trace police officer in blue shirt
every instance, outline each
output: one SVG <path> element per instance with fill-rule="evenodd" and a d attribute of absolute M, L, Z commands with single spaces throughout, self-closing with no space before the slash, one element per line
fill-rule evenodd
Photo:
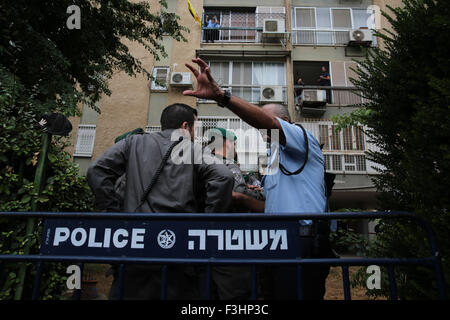
<path fill-rule="evenodd" d="M 318 142 L 309 132 L 305 132 L 298 126 L 291 123 L 289 113 L 284 106 L 272 104 L 259 107 L 235 96 L 231 96 L 230 92 L 220 88 L 210 74 L 210 67 L 202 60 L 197 58 L 192 60 L 200 67 L 199 71 L 190 64 L 185 64 L 193 73 L 197 80 L 197 90 L 184 90 L 183 95 L 218 101 L 219 106 L 226 107 L 236 114 L 250 125 L 258 129 L 277 129 L 278 137 L 269 134 L 267 138 L 271 143 L 268 171 L 264 183 L 264 187 L 266 194 L 265 213 L 311 213 L 324 212 L 326 207 L 324 175 L 324 159 Z M 269 273 L 264 274 L 265 298 L 286 299 L 297 299 L 297 267 L 281 266 L 271 268 Z M 318 228 L 317 223 L 310 220 L 302 220 L 300 224 L 300 234 L 304 236 L 302 252 L 306 253 L 303 257 L 324 256 L 329 247 L 327 232 L 329 228 Z M 303 266 L 303 298 L 308 299 L 323 299 L 325 292 L 325 280 L 329 271 L 329 266 Z M 304 162 L 308 147 L 308 160 L 300 174 L 292 174 L 300 168 Z M 241 195 L 241 202 L 246 195 Z"/>

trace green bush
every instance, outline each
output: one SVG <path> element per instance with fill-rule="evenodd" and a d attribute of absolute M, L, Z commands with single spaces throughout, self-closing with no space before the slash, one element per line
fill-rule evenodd
<path fill-rule="evenodd" d="M 39 116 L 33 112 L 33 103 L 37 103 L 31 96 L 26 93 L 18 80 L 0 68 L 0 211 L 31 211 L 32 201 L 37 201 L 39 211 L 93 211 L 93 197 L 84 177 L 78 175 L 79 166 L 72 162 L 69 154 L 63 150 L 68 145 L 64 138 L 57 137 L 53 138 L 49 149 L 45 175 L 45 185 L 39 196 L 35 191 L 34 182 L 37 160 L 40 150 L 40 143 L 43 132 L 38 124 Z M 30 253 L 38 253 L 41 239 L 42 220 L 38 220 L 35 229 L 30 237 L 26 237 L 26 219 L 10 218 L 0 218 L 0 254 L 23 254 L 23 250 L 26 243 L 30 244 Z M 59 299 L 66 278 L 64 265 L 60 263 L 44 263 L 40 299 Z M 10 263 L 3 266 L 2 276 L 0 280 L 0 299 L 10 299 L 14 296 L 14 292 L 18 281 L 18 272 L 20 264 Z M 29 267 L 26 276 L 24 291 L 24 298 L 29 298 L 32 288 L 34 271 L 34 267 Z"/>
<path fill-rule="evenodd" d="M 402 210 L 416 213 L 429 221 L 436 232 L 446 280 L 450 280 L 450 217 L 449 213 L 450 187 L 450 45 L 450 1 L 405 0 L 401 8 L 390 8 L 392 16 L 384 13 L 394 31 L 383 30 L 376 35 L 384 41 L 385 49 L 372 49 L 356 71 L 360 79 L 352 81 L 366 100 L 359 110 L 348 116 L 342 116 L 337 120 L 344 125 L 359 123 L 367 128 L 366 132 L 380 150 L 375 152 L 368 152 L 368 158 L 383 167 L 374 178 L 374 182 L 380 195 L 380 210 Z M 426 237 L 418 225 L 402 220 L 382 219 L 377 227 L 377 239 L 365 254 L 374 257 L 418 257 L 431 256 Z M 418 267 L 397 267 L 396 271 L 399 293 L 401 299 L 434 299 L 438 297 L 434 269 Z M 387 290 L 382 290 L 371 294 L 387 294 Z M 447 284 L 447 293 L 450 288 Z"/>

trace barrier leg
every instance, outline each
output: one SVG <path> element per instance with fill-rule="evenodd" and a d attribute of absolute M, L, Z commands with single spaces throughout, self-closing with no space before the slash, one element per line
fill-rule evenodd
<path fill-rule="evenodd" d="M 32 296 L 32 300 L 37 300 L 39 297 L 40 286 L 41 282 L 42 268 L 42 262 L 38 262 L 37 265 L 36 273 L 34 283 Z"/>
<path fill-rule="evenodd" d="M 344 299 L 347 300 L 351 300 L 350 284 L 349 277 L 349 267 L 347 266 L 342 266 L 343 285 L 344 287 Z"/>
<path fill-rule="evenodd" d="M 118 284 L 118 300 L 123 300 L 124 292 L 123 294 L 124 288 L 124 272 L 125 272 L 124 268 L 124 264 L 120 264 L 119 267 Z"/>
<path fill-rule="evenodd" d="M 167 298 L 167 265 L 163 265 L 161 271 L 161 300 L 166 300 Z"/>
<path fill-rule="evenodd" d="M 390 264 L 388 267 L 389 286 L 390 288 L 390 299 L 392 300 L 396 300 L 398 299 L 397 292 L 397 287 L 395 278 L 395 274 L 393 265 Z"/>

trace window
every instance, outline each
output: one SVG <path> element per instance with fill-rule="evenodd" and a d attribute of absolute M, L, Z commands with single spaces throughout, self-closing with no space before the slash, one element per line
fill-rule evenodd
<path fill-rule="evenodd" d="M 337 171 L 341 171 L 342 169 L 342 157 L 339 155 L 331 155 L 332 159 L 332 162 L 333 170 Z"/>
<path fill-rule="evenodd" d="M 352 25 L 350 9 L 332 9 L 333 28 L 337 29 L 342 28 L 352 29 Z"/>
<path fill-rule="evenodd" d="M 315 14 L 315 8 L 296 8 L 296 27 L 299 28 L 314 28 L 316 27 Z"/>
<path fill-rule="evenodd" d="M 329 150 L 329 146 L 328 129 L 328 125 L 319 125 L 320 134 L 319 139 L 319 144 L 322 145 L 322 144 L 324 145 L 322 150 Z"/>
<path fill-rule="evenodd" d="M 342 129 L 343 137 L 343 149 L 346 150 L 351 150 L 353 149 L 352 138 L 352 128 L 344 128 Z"/>
<path fill-rule="evenodd" d="M 315 7 L 298 7 L 293 9 L 293 28 L 294 30 L 292 38 L 294 44 L 340 45 L 346 45 L 349 41 L 349 35 L 348 30 L 360 28 L 374 28 L 373 13 L 365 9 Z M 376 44 L 376 39 L 374 38 L 373 43 Z"/>
<path fill-rule="evenodd" d="M 219 31 L 219 38 L 214 40 L 236 42 L 254 42 L 256 38 L 256 34 L 255 30 L 250 28 L 255 28 L 255 8 L 205 8 L 204 15 L 204 26 L 207 27 L 207 19 L 210 19 L 215 16 L 220 27 L 225 29 Z M 244 28 L 241 30 L 226 30 L 230 27 Z"/>
<path fill-rule="evenodd" d="M 153 132 L 157 132 L 161 131 L 161 126 L 146 126 L 145 132 L 148 133 Z"/>
<path fill-rule="evenodd" d="M 361 172 L 368 173 L 372 173 L 369 160 L 367 160 L 364 152 L 368 150 L 374 150 L 366 142 L 366 137 L 360 126 L 355 127 L 345 128 L 339 131 L 336 130 L 336 125 L 331 121 L 310 121 L 301 123 L 317 140 L 320 144 L 324 144 L 323 151 L 326 170 L 336 172 L 350 172 L 360 174 Z"/>
<path fill-rule="evenodd" d="M 232 85 L 246 85 L 253 84 L 252 79 L 252 62 L 232 62 Z M 243 86 L 241 87 L 233 87 L 232 92 L 233 94 L 240 97 L 245 100 L 249 101 L 253 101 L 251 96 L 252 92 L 252 88 Z"/>
<path fill-rule="evenodd" d="M 368 10 L 366 9 L 352 9 L 353 24 L 353 28 L 356 29 L 363 27 L 374 28 L 373 22 L 372 21 L 373 19 L 372 12 L 368 12 Z"/>
<path fill-rule="evenodd" d="M 85 157 L 91 157 L 93 152 L 94 144 L 95 139 L 96 125 L 79 125 L 78 128 L 76 146 L 75 144 L 74 156 Z"/>
<path fill-rule="evenodd" d="M 230 69 L 229 62 L 210 62 L 210 68 L 212 77 L 214 78 L 219 85 L 229 84 L 229 71 Z"/>
<path fill-rule="evenodd" d="M 340 148 L 340 135 L 335 125 L 332 125 L 331 128 L 332 132 L 331 130 L 331 149 L 334 150 L 339 150 Z"/>
<path fill-rule="evenodd" d="M 261 31 L 255 29 L 263 27 L 265 19 L 285 19 L 285 7 L 267 7 L 260 6 L 251 8 L 240 7 L 236 8 L 212 7 L 204 7 L 203 23 L 203 27 L 207 27 L 207 21 L 213 17 L 216 17 L 220 28 L 218 36 L 213 39 L 222 42 L 259 42 L 261 39 Z M 208 33 L 206 29 L 203 33 L 203 41 L 207 41 Z"/>
<path fill-rule="evenodd" d="M 358 150 L 365 150 L 364 134 L 361 128 L 359 127 L 354 127 L 354 132 L 356 141 L 355 142 L 355 149 Z"/>
<path fill-rule="evenodd" d="M 177 20 L 176 15 L 175 13 L 167 12 L 161 12 L 160 15 L 160 30 L 161 34 L 165 36 L 169 36 L 170 35 L 168 31 L 165 30 L 171 30 L 172 28 L 173 23 Z"/>
<path fill-rule="evenodd" d="M 317 28 L 324 29 L 330 29 L 331 27 L 331 23 L 330 12 L 329 8 L 318 8 L 316 9 L 317 23 Z"/>
<path fill-rule="evenodd" d="M 323 8 L 325 7 L 315 8 L 295 8 L 295 28 L 300 29 L 315 29 L 320 30 L 343 29 L 348 29 L 364 27 L 368 27 L 368 22 L 370 22 L 370 16 L 365 9 L 335 8 Z"/>
<path fill-rule="evenodd" d="M 330 66 L 332 77 L 332 86 L 354 87 L 354 86 L 350 79 L 358 80 L 359 76 L 354 70 L 358 70 L 358 64 L 353 61 L 331 61 Z M 363 99 L 358 91 L 350 90 L 333 90 L 333 103 L 340 105 L 356 105 L 362 103 Z"/>
<path fill-rule="evenodd" d="M 330 72 L 330 61 L 294 61 L 293 64 L 294 77 L 295 81 L 301 77 L 305 85 L 315 86 L 319 85 L 317 80 L 322 72 L 323 65 Z M 334 78 L 334 73 L 330 75 Z"/>
<path fill-rule="evenodd" d="M 259 131 L 249 125 L 242 120 L 236 117 L 207 117 L 199 116 L 198 119 L 196 137 L 196 142 L 200 143 L 207 144 L 207 133 L 209 129 L 220 127 L 234 132 L 237 136 L 236 145 L 236 150 L 241 170 L 246 171 L 258 171 L 259 156 L 266 155 L 266 143 L 263 141 Z"/>
<path fill-rule="evenodd" d="M 168 89 L 168 77 L 170 72 L 170 68 L 168 67 L 154 67 L 153 70 L 153 78 L 151 84 L 151 89 L 157 91 L 167 91 Z"/>
<path fill-rule="evenodd" d="M 285 66 L 284 62 L 260 62 L 238 61 L 230 61 L 226 62 L 220 61 L 212 61 L 209 63 L 211 70 L 211 74 L 221 86 L 230 88 L 233 94 L 246 100 L 255 102 L 259 101 L 261 85 L 267 85 L 286 86 L 286 79 Z"/>

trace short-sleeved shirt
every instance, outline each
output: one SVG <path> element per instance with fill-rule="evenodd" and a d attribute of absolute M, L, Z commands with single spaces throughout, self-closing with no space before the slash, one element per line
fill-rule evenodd
<path fill-rule="evenodd" d="M 207 28 L 218 28 L 221 26 L 216 22 L 212 22 L 212 20 L 209 20 L 208 23 Z"/>
<path fill-rule="evenodd" d="M 300 127 L 278 118 L 286 139 L 286 146 L 273 142 L 269 151 L 268 172 L 263 181 L 266 198 L 265 207 L 265 213 L 318 213 L 325 212 L 326 204 L 324 177 L 324 162 L 322 152 L 317 141 L 310 132 L 306 131 L 308 136 L 309 148 L 308 160 L 303 170 L 300 174 L 287 176 L 282 173 L 278 166 L 278 160 L 285 168 L 291 172 L 298 170 L 304 163 L 306 148 L 304 135 Z M 302 220 L 301 224 L 311 224 L 312 220 Z"/>
<path fill-rule="evenodd" d="M 321 86 L 329 86 L 331 85 L 331 81 L 330 79 L 326 80 L 328 79 L 320 79 L 320 81 L 319 82 Z M 320 74 L 320 76 L 324 77 L 328 77 L 331 75 L 328 72 L 324 72 Z"/>

